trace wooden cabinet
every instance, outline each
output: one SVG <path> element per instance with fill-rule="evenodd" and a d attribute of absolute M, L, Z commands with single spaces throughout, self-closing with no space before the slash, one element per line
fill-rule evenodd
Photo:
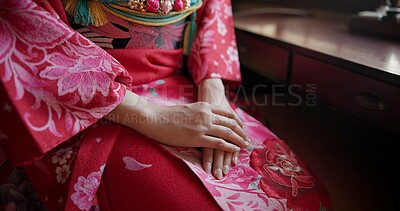
<path fill-rule="evenodd" d="M 327 103 L 400 136 L 400 84 L 400 42 L 388 40 L 351 33 L 346 22 L 342 22 L 341 18 L 328 15 L 324 18 L 313 16 L 301 16 L 270 13 L 272 10 L 256 10 L 235 15 L 235 25 L 240 56 L 242 65 L 259 73 L 277 83 L 292 84 L 297 84 L 306 89 L 311 86 L 316 88 L 316 95 L 318 99 Z"/>
<path fill-rule="evenodd" d="M 289 57 L 290 53 L 289 51 L 276 45 L 271 44 L 262 40 L 262 38 L 255 36 L 249 36 L 242 32 L 236 32 L 237 39 L 239 52 L 241 64 L 246 67 L 255 71 L 269 79 L 275 82 L 280 83 L 287 83 L 288 73 Z"/>
<path fill-rule="evenodd" d="M 329 104 L 334 105 L 346 111 L 371 123 L 387 129 L 395 133 L 399 134 L 400 116 L 400 89 L 395 87 L 364 76 L 354 73 L 349 70 L 343 69 L 331 64 L 326 63 L 303 55 L 295 54 L 293 58 L 292 75 L 291 83 L 300 85 L 300 87 L 306 87 L 312 84 L 316 89 L 317 98 Z"/>

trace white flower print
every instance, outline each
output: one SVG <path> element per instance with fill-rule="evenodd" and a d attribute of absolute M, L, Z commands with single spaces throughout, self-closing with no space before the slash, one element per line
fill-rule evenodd
<path fill-rule="evenodd" d="M 238 52 L 234 47 L 230 46 L 227 50 L 227 54 L 231 62 L 235 62 L 239 60 Z"/>
<path fill-rule="evenodd" d="M 217 73 L 212 73 L 209 75 L 213 78 L 221 78 L 222 77 L 221 74 Z"/>
<path fill-rule="evenodd" d="M 222 21 L 218 20 L 218 25 L 217 23 L 218 28 L 217 30 L 220 35 L 225 36 L 227 32 L 227 29 L 225 25 Z"/>
<path fill-rule="evenodd" d="M 52 158 L 52 162 L 61 164 L 61 165 L 66 163 L 68 158 L 70 158 L 72 153 L 72 149 L 71 147 L 67 147 L 69 148 L 57 150 L 54 154 L 55 154 Z"/>
<path fill-rule="evenodd" d="M 69 176 L 71 172 L 70 169 L 71 168 L 67 165 L 63 165 L 62 167 L 57 167 L 55 173 L 56 171 L 57 176 L 56 177 L 58 183 L 64 184 Z"/>
<path fill-rule="evenodd" d="M 231 17 L 233 15 L 232 10 L 232 6 L 231 6 L 227 4 L 225 4 L 224 12 L 227 17 Z"/>

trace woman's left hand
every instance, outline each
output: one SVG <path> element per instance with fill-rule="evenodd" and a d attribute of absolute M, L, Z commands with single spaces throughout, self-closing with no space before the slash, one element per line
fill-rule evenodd
<path fill-rule="evenodd" d="M 203 167 L 207 173 L 212 173 L 216 178 L 221 179 L 228 173 L 231 166 L 237 164 L 239 152 L 234 153 L 228 152 L 223 151 L 210 148 L 203 148 Z M 200 83 L 198 87 L 199 101 L 206 102 L 213 105 L 217 106 L 223 110 L 230 111 L 235 114 L 232 110 L 226 97 L 224 87 L 221 79 L 215 78 L 213 79 L 207 79 Z M 243 131 L 243 125 L 240 121 L 240 126 Z"/>

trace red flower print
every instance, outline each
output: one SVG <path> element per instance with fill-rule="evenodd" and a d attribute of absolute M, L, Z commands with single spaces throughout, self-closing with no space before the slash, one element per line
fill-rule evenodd
<path fill-rule="evenodd" d="M 312 188 L 314 185 L 314 177 L 310 175 L 303 164 L 297 159 L 295 154 L 290 150 L 284 142 L 278 139 L 274 139 L 272 140 L 266 140 L 263 145 L 256 147 L 250 156 L 250 164 L 262 177 L 260 184 L 262 190 L 269 196 L 279 198 L 288 198 L 288 200 L 298 195 L 301 188 Z M 290 192 L 293 197 L 288 197 L 288 192 Z"/>
<path fill-rule="evenodd" d="M 159 8 L 159 1 L 157 0 L 149 0 L 147 1 L 146 10 L 152 12 L 157 12 Z"/>

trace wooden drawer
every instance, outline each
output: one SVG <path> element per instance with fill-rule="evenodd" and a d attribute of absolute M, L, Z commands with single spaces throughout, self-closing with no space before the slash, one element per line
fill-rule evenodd
<path fill-rule="evenodd" d="M 292 84 L 298 84 L 302 87 L 306 88 L 308 84 L 315 84 L 317 98 L 330 104 L 336 106 L 369 122 L 389 130 L 400 136 L 400 88 L 392 86 L 386 84 L 346 70 L 300 55 L 294 55 L 293 61 L 292 78 Z"/>
<path fill-rule="evenodd" d="M 274 45 L 268 43 L 255 36 L 248 35 L 242 32 L 238 31 L 236 35 L 237 39 L 240 60 L 242 65 L 258 73 L 275 82 L 280 83 L 286 83 L 287 81 L 289 58 L 290 52 L 287 50 Z"/>

